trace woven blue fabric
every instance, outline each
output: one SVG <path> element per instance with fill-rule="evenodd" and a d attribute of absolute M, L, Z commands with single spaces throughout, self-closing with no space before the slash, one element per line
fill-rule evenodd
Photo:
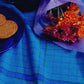
<path fill-rule="evenodd" d="M 74 51 L 66 50 L 46 40 L 40 38 L 35 35 L 32 30 L 34 22 L 34 18 L 36 13 L 36 11 L 32 11 L 34 12 L 25 12 L 23 13 L 25 18 L 26 28 L 21 39 L 16 46 L 12 47 L 12 48 L 5 52 L 0 54 L 0 84 L 84 84 L 84 53 L 82 53 Z M 18 11 L 17 9 L 16 11 Z"/>

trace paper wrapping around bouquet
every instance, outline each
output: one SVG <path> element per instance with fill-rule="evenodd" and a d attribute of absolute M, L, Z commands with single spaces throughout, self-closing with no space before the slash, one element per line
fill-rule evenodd
<path fill-rule="evenodd" d="M 46 37 L 43 37 L 42 33 L 44 33 L 42 31 L 47 24 L 48 26 L 48 22 L 45 20 L 43 14 L 44 16 L 47 12 L 47 11 L 51 9 L 59 6 L 66 3 L 71 2 L 75 3 L 79 6 L 80 10 L 80 11 L 84 13 L 84 3 L 80 0 L 41 0 L 41 2 L 38 9 L 35 20 L 34 28 L 33 29 L 35 34 L 39 36 L 44 38 Z M 84 36 L 83 38 L 76 42 L 72 44 L 68 44 L 63 42 L 57 42 L 52 40 L 52 42 L 53 42 L 58 45 L 66 49 L 70 50 L 74 50 L 80 52 L 84 52 Z"/>

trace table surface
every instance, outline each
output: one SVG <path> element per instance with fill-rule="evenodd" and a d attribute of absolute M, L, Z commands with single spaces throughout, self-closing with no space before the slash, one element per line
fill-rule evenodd
<path fill-rule="evenodd" d="M 22 12 L 25 18 L 26 26 L 26 28 L 21 39 L 16 46 L 12 47 L 12 48 L 5 52 L 0 54 L 0 84 L 84 84 L 84 53 L 82 53 L 74 51 L 64 49 L 46 40 L 42 39 L 34 34 L 32 30 L 34 23 L 36 13 L 36 9 L 35 11 L 29 12 Z"/>

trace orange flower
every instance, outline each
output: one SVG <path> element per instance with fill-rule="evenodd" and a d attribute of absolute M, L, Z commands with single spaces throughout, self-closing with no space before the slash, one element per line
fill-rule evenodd
<path fill-rule="evenodd" d="M 63 21 L 62 19 L 63 23 L 68 24 L 70 25 L 78 22 L 80 16 L 72 12 L 68 11 L 67 11 L 63 13 Z"/>
<path fill-rule="evenodd" d="M 71 3 L 70 7 L 68 7 L 68 11 L 70 11 L 76 14 L 80 13 L 79 12 L 79 8 L 75 3 Z"/>
<path fill-rule="evenodd" d="M 49 29 L 51 29 L 51 27 L 52 26 L 48 25 L 44 28 Z"/>
<path fill-rule="evenodd" d="M 81 15 L 84 16 L 83 12 L 81 12 Z"/>
<path fill-rule="evenodd" d="M 81 21 L 84 21 L 84 14 L 81 18 Z"/>
<path fill-rule="evenodd" d="M 82 38 L 84 35 L 84 17 L 82 17 L 80 23 L 80 27 L 81 27 L 78 32 L 79 37 Z"/>
<path fill-rule="evenodd" d="M 78 32 L 79 37 L 82 38 L 84 35 L 84 26 L 81 26 L 81 27 Z"/>

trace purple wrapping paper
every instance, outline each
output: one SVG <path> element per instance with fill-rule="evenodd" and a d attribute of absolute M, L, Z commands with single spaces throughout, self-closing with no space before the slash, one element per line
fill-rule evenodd
<path fill-rule="evenodd" d="M 84 14 L 84 3 L 80 0 L 41 0 L 41 2 L 38 9 L 35 20 L 34 28 L 33 29 L 36 35 L 41 36 L 39 37 L 43 37 L 42 34 L 43 33 L 42 30 L 48 23 L 44 18 L 43 15 L 46 14 L 47 11 L 51 9 L 61 5 L 68 2 L 73 2 L 77 4 L 79 7 L 81 12 L 82 11 Z M 74 50 L 80 52 L 84 52 L 84 36 L 81 40 L 80 38 L 80 41 L 78 41 L 73 44 L 69 44 L 61 42 L 51 41 L 54 43 L 66 49 L 70 50 Z"/>

